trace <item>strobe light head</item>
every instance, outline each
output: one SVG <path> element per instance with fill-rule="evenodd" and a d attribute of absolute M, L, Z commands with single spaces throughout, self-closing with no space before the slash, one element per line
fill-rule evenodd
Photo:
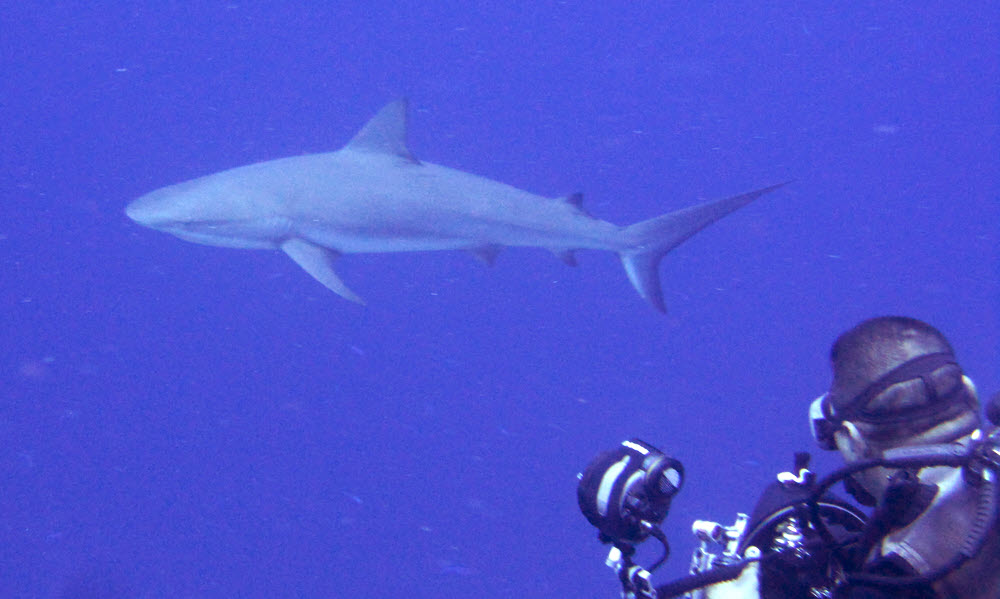
<path fill-rule="evenodd" d="M 679 491 L 683 483 L 683 467 L 679 461 L 664 454 L 654 447 L 638 439 L 633 439 L 624 442 L 614 450 L 603 452 L 593 460 L 581 475 L 577 491 L 580 509 L 590 523 L 598 529 L 602 542 L 634 544 L 641 542 L 650 534 L 651 527 L 658 526 L 666 516 L 673 496 Z"/>

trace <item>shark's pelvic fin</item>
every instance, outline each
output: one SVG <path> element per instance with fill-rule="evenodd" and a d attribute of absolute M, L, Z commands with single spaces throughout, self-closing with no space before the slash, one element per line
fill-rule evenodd
<path fill-rule="evenodd" d="M 283 242 L 280 247 L 285 253 L 310 275 L 326 287 L 344 298 L 364 305 L 364 300 L 348 288 L 335 273 L 332 267 L 333 260 L 339 255 L 335 252 L 301 239 L 293 238 Z"/>
<path fill-rule="evenodd" d="M 767 193 L 786 184 L 783 183 L 725 199 L 711 201 L 637 223 L 624 228 L 624 233 L 632 249 L 620 253 L 620 258 L 631 282 L 640 295 L 656 309 L 662 312 L 666 312 L 658 269 L 659 262 L 665 254 L 696 233 L 716 221 Z"/>
<path fill-rule="evenodd" d="M 419 164 L 418 160 L 413 156 L 406 145 L 407 129 L 407 101 L 404 97 L 385 106 L 363 126 L 361 130 L 350 140 L 345 149 L 361 152 L 390 154 L 401 158 L 407 161 Z"/>
<path fill-rule="evenodd" d="M 495 245 L 485 245 L 480 247 L 470 250 L 481 262 L 488 266 L 493 266 L 497 257 L 503 246 Z"/>

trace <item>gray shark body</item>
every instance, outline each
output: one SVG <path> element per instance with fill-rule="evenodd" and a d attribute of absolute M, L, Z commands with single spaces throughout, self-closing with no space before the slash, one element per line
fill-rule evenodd
<path fill-rule="evenodd" d="M 560 199 L 545 198 L 496 181 L 415 159 L 406 146 L 406 105 L 402 100 L 383 107 L 345 147 L 335 152 L 286 158 L 235 168 L 154 191 L 130 202 L 125 213 L 138 223 L 196 243 L 250 249 L 280 249 L 322 284 L 346 299 L 362 302 L 333 271 L 333 262 L 340 254 L 468 249 L 489 263 L 504 246 L 527 246 L 547 248 L 569 264 L 574 264 L 573 251 L 581 248 L 617 252 L 637 292 L 661 312 L 665 310 L 657 267 L 662 256 L 699 230 L 778 186 L 694 206 L 624 227 L 594 218 L 581 209 L 579 193 Z"/>

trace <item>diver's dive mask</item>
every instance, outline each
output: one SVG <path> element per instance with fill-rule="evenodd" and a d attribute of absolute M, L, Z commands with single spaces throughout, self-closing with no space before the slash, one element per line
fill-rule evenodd
<path fill-rule="evenodd" d="M 834 434 L 841 426 L 841 421 L 837 419 L 831 414 L 828 416 L 826 411 L 831 410 L 828 401 L 829 393 L 824 393 L 812 402 L 809 409 L 809 413 L 810 429 L 814 440 L 819 448 L 826 450 L 833 450 L 837 449 Z"/>
<path fill-rule="evenodd" d="M 970 383 L 963 374 L 963 386 L 959 396 L 938 397 L 930 378 L 931 374 L 945 365 L 957 363 L 952 353 L 944 352 L 922 355 L 902 363 L 871 383 L 847 402 L 838 402 L 839 408 L 832 405 L 830 392 L 825 393 L 812 402 L 809 412 L 810 426 L 813 437 L 819 447 L 825 450 L 837 449 L 834 434 L 845 420 L 861 422 L 877 425 L 890 425 L 919 419 L 940 417 L 946 419 L 973 405 L 975 400 L 965 389 Z M 869 407 L 873 400 L 894 385 L 916 379 L 922 380 L 930 399 L 921 405 L 883 410 L 874 410 Z"/>

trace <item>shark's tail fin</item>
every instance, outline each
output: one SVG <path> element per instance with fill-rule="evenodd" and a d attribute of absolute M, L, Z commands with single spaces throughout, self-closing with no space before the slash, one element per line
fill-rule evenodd
<path fill-rule="evenodd" d="M 639 294 L 661 312 L 666 312 L 658 270 L 659 262 L 664 255 L 700 230 L 767 193 L 781 187 L 783 183 L 737 196 L 708 202 L 639 222 L 624 228 L 624 233 L 631 248 L 619 254 L 627 275 Z"/>

